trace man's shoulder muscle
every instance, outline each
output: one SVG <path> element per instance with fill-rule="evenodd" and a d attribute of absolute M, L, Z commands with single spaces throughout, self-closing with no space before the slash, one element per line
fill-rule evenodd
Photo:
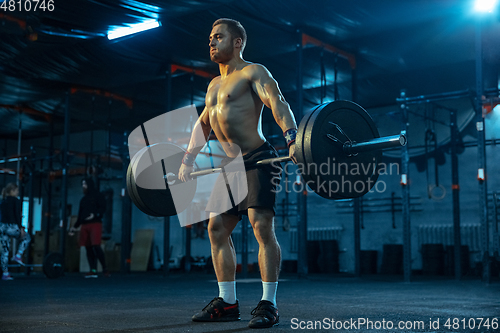
<path fill-rule="evenodd" d="M 250 63 L 250 64 L 243 68 L 242 71 L 252 80 L 259 78 L 263 76 L 271 76 L 271 74 L 267 68 L 261 64 L 255 63 Z"/>

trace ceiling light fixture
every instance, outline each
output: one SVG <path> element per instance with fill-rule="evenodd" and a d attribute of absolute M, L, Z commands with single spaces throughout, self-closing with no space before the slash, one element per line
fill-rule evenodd
<path fill-rule="evenodd" d="M 109 40 L 111 40 L 129 35 L 159 27 L 162 24 L 157 20 L 148 20 L 140 23 L 134 24 L 129 25 L 125 27 L 115 27 L 109 30 L 107 36 Z"/>

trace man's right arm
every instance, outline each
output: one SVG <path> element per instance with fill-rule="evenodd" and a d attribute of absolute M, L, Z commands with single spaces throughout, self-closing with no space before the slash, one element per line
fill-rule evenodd
<path fill-rule="evenodd" d="M 211 127 L 209 119 L 209 114 L 206 106 L 195 124 L 187 150 L 182 162 L 181 166 L 179 170 L 179 177 L 182 181 L 186 181 L 189 179 L 189 175 L 193 170 L 194 161 L 196 157 L 206 143 L 210 132 L 211 131 Z"/>
<path fill-rule="evenodd" d="M 220 77 L 215 77 L 210 83 L 207 89 L 207 93 L 205 99 L 206 106 L 195 124 L 187 150 L 180 168 L 178 178 L 185 182 L 190 179 L 189 175 L 193 170 L 194 161 L 196 157 L 206 143 L 210 132 L 212 128 L 210 122 L 209 107 L 217 103 L 211 99 L 215 98 L 210 94 L 210 90 L 220 81 Z"/>
<path fill-rule="evenodd" d="M 192 154 L 197 155 L 204 145 L 206 144 L 211 128 L 208 111 L 206 106 L 203 111 L 193 127 L 193 131 L 191 137 L 187 150 L 188 153 Z"/>

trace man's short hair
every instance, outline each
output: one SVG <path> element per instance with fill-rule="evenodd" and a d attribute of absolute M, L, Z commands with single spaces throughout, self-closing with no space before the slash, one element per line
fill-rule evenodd
<path fill-rule="evenodd" d="M 246 45 L 247 37 L 246 31 L 239 21 L 227 18 L 220 18 L 213 23 L 212 28 L 218 25 L 222 24 L 226 24 L 229 32 L 230 33 L 232 38 L 241 38 L 242 40 L 242 46 L 241 50 L 243 51 Z"/>

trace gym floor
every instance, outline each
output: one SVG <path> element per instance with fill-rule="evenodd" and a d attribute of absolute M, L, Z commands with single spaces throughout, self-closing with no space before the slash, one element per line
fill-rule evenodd
<path fill-rule="evenodd" d="M 251 311 L 261 298 L 262 290 L 259 276 L 255 275 L 247 279 L 237 279 L 237 296 L 240 302 L 241 321 L 224 323 L 193 323 L 190 317 L 205 306 L 218 292 L 215 276 L 211 274 L 189 274 L 173 273 L 165 279 L 161 274 L 148 272 L 143 274 L 135 273 L 125 275 L 116 273 L 109 278 L 85 279 L 81 274 L 70 273 L 60 278 L 51 280 L 40 274 L 14 274 L 14 281 L 0 281 L 0 332 L 73 332 L 231 332 L 252 331 L 247 325 Z M 494 329 L 500 320 L 500 280 L 487 285 L 476 278 L 465 278 L 459 282 L 448 278 L 415 276 L 413 283 L 404 283 L 401 276 L 388 276 L 374 275 L 358 278 L 342 275 L 311 275 L 306 279 L 298 279 L 296 275 L 282 274 L 278 288 L 278 305 L 281 317 L 279 326 L 261 331 L 280 332 L 296 332 L 302 328 L 311 331 L 328 331 L 337 326 L 336 331 L 378 332 L 500 332 L 500 328 Z M 478 330 L 479 318 L 484 318 L 482 327 Z M 470 328 L 475 322 L 476 330 Z"/>

